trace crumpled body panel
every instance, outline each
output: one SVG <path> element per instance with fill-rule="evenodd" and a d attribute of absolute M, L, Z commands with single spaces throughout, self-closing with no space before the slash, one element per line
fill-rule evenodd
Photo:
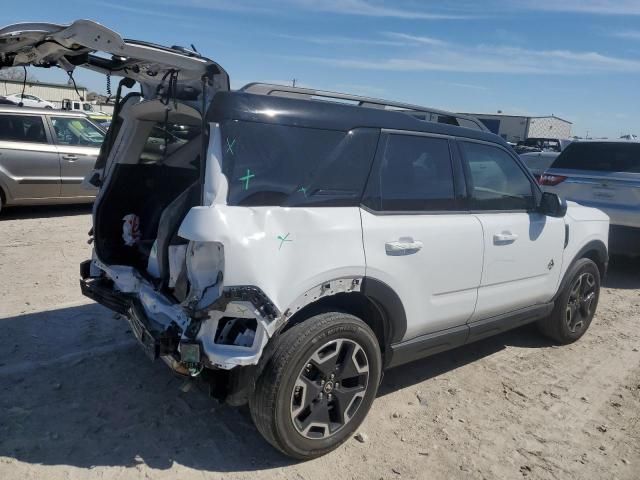
<path fill-rule="evenodd" d="M 360 214 L 358 207 L 295 208 L 247 207 L 237 207 L 215 204 L 209 207 L 196 207 L 191 210 L 180 227 L 179 236 L 194 242 L 216 242 L 223 245 L 224 255 L 224 286 L 258 286 L 282 313 L 301 295 L 325 281 L 347 277 L 362 277 L 365 273 L 365 261 L 362 240 Z"/>

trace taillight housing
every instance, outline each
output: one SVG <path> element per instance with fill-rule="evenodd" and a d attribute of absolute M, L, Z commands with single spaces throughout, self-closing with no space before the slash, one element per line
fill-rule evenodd
<path fill-rule="evenodd" d="M 545 173 L 540 176 L 538 181 L 539 185 L 544 186 L 556 186 L 568 178 L 566 176 L 549 174 Z"/>

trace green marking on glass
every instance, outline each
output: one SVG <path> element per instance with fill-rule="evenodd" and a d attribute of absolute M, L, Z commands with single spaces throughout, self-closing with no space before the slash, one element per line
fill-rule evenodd
<path fill-rule="evenodd" d="M 304 187 L 300 187 L 300 190 L 299 188 L 298 192 L 302 192 L 304 195 L 306 199 L 307 196 L 307 189 Z"/>
<path fill-rule="evenodd" d="M 233 148 L 236 142 L 236 138 L 235 140 L 234 138 L 232 142 L 230 142 L 228 136 L 226 139 L 227 148 L 227 152 L 232 154 L 233 156 L 234 154 Z"/>
<path fill-rule="evenodd" d="M 288 239 L 290 233 L 287 233 L 284 237 L 280 235 L 277 236 L 277 239 L 280 240 L 280 244 L 279 249 L 280 250 L 285 242 L 292 242 L 292 239 Z"/>
<path fill-rule="evenodd" d="M 250 169 L 247 169 L 247 172 L 245 176 L 239 178 L 238 180 L 244 182 L 244 190 L 248 190 L 249 186 L 249 183 L 250 179 L 256 177 L 254 176 L 256 175 L 251 173 Z"/>

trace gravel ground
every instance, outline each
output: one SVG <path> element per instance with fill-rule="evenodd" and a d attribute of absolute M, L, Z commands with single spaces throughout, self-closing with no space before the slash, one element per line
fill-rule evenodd
<path fill-rule="evenodd" d="M 245 411 L 218 405 L 199 390 L 173 377 L 161 362 L 150 363 L 132 339 L 126 324 L 101 306 L 87 302 L 79 293 L 77 264 L 91 253 L 86 241 L 90 218 L 88 207 L 15 209 L 3 212 L 0 223 L 0 479 L 202 479 L 448 478 L 639 479 L 640 471 L 640 263 L 614 258 L 593 326 L 581 341 L 568 347 L 553 347 L 530 326 L 387 372 L 378 397 L 362 427 L 363 443 L 353 439 L 326 457 L 299 464 L 275 452 L 258 434 Z"/>

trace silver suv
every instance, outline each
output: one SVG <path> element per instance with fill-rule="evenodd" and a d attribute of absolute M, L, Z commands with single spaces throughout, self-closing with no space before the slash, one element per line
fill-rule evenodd
<path fill-rule="evenodd" d="M 630 255 L 640 255 L 640 142 L 621 140 L 575 141 L 562 152 L 551 166 L 541 177 L 540 182 L 544 190 L 558 194 L 568 200 L 572 200 L 586 206 L 596 207 L 610 216 L 610 242 L 609 246 L 611 253 Z"/>
<path fill-rule="evenodd" d="M 105 135 L 104 131 L 89 120 L 84 114 L 63 112 L 50 109 L 4 106 L 0 107 L 0 211 L 4 205 L 24 205 L 92 202 L 97 192 L 95 188 L 88 189 L 83 186 L 83 179 L 92 170 Z"/>

